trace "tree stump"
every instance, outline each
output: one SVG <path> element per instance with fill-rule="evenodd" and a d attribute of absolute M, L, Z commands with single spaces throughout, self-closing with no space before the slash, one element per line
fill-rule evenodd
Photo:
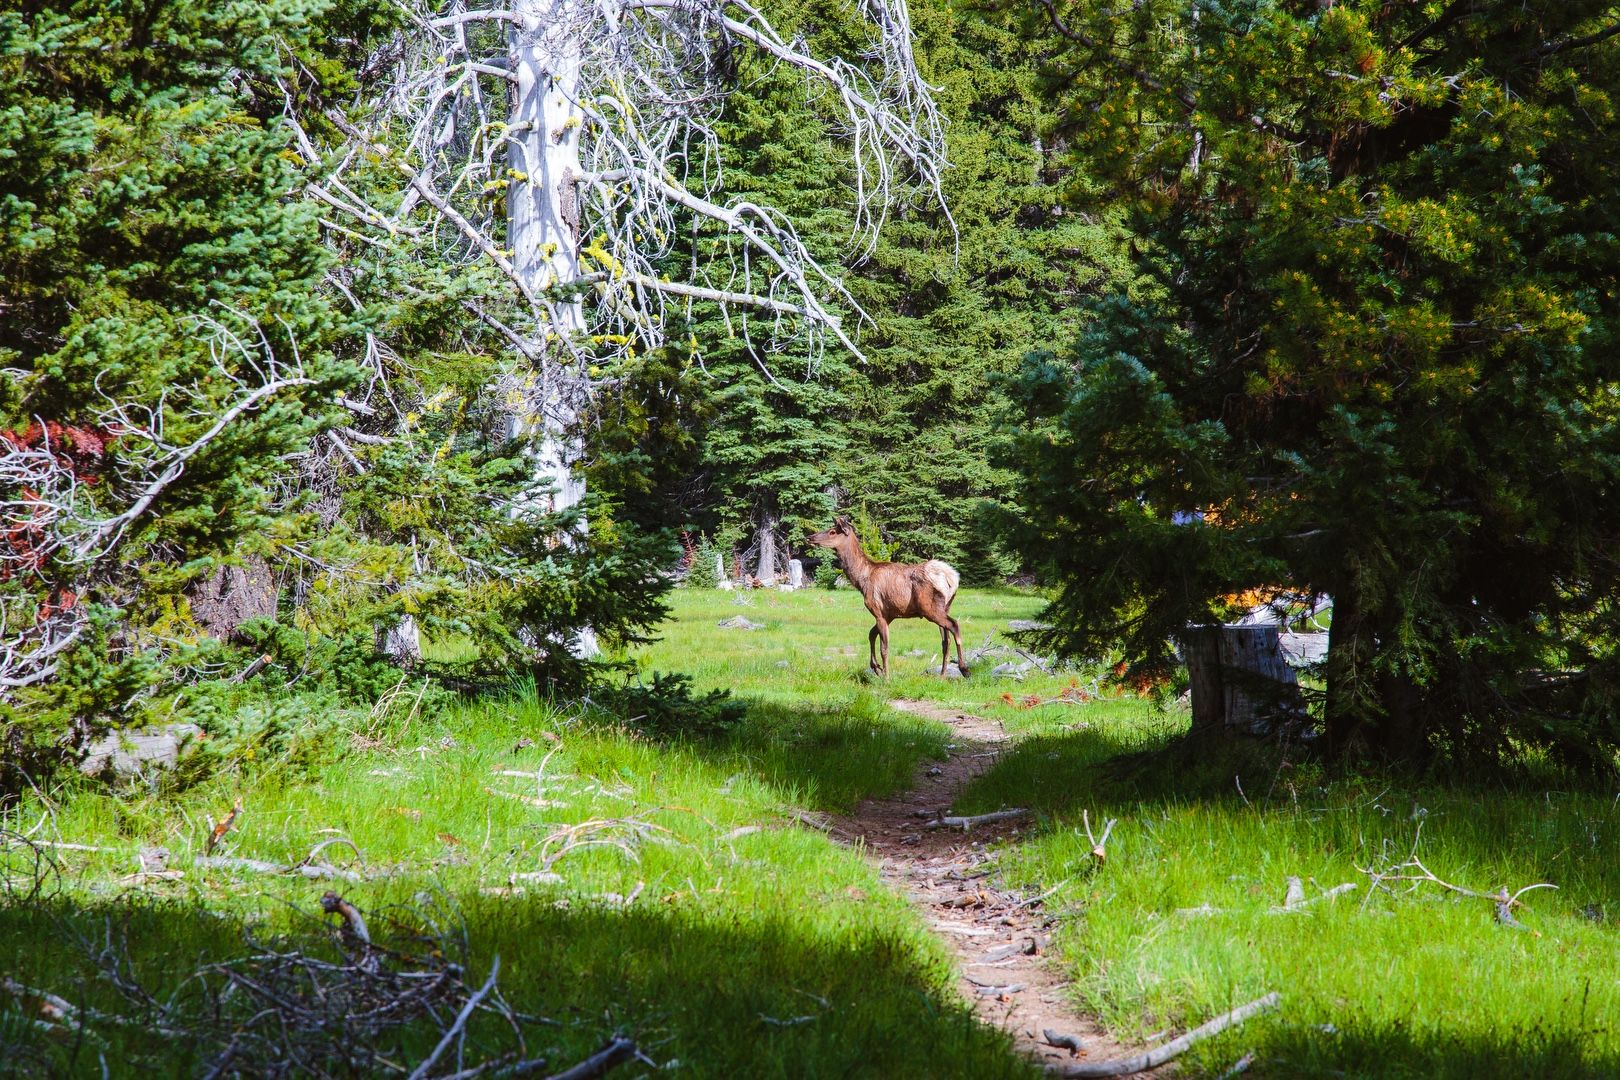
<path fill-rule="evenodd" d="M 1190 676 L 1194 730 L 1219 730 L 1231 733 L 1265 735 L 1304 715 L 1303 701 L 1294 670 L 1286 663 L 1280 648 L 1279 626 L 1187 626 L 1182 639 L 1183 658 Z"/>
<path fill-rule="evenodd" d="M 790 588 L 797 590 L 804 586 L 804 574 L 802 561 L 792 558 L 788 563 L 788 576 Z"/>
<path fill-rule="evenodd" d="M 189 586 L 186 591 L 192 620 L 203 632 L 219 640 L 235 640 L 238 628 L 252 618 L 274 618 L 276 611 L 276 582 L 268 564 L 262 557 L 251 555 L 236 564 L 219 564 L 206 578 Z"/>
<path fill-rule="evenodd" d="M 779 575 L 778 543 L 779 521 L 775 514 L 761 513 L 758 518 L 757 535 L 758 552 L 755 576 L 763 586 L 770 586 L 775 584 Z"/>

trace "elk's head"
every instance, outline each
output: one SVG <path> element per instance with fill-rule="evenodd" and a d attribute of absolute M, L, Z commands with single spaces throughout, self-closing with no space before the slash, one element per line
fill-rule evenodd
<path fill-rule="evenodd" d="M 838 549 L 848 544 L 855 536 L 854 527 L 847 516 L 837 516 L 830 527 L 822 531 L 811 534 L 806 538 L 809 544 L 820 547 Z"/>

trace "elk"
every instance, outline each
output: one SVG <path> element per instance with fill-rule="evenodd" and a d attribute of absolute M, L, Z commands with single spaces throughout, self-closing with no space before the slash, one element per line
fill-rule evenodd
<path fill-rule="evenodd" d="M 940 559 L 914 564 L 873 561 L 862 549 L 850 520 L 840 515 L 828 529 L 810 535 L 807 539 L 812 545 L 836 551 L 847 579 L 859 589 L 876 623 L 869 633 L 870 666 L 873 672 L 888 677 L 889 623 L 895 619 L 913 617 L 926 619 L 941 627 L 942 656 L 941 675 L 945 673 L 949 660 L 951 638 L 955 639 L 958 668 L 965 677 L 968 673 L 963 656 L 959 623 L 948 612 L 959 585 L 959 573 Z M 881 666 L 877 644 L 881 638 Z"/>

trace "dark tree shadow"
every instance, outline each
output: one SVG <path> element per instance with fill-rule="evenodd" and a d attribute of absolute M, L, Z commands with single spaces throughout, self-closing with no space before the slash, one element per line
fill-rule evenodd
<path fill-rule="evenodd" d="M 553 898 L 472 897 L 438 910 L 437 923 L 468 987 L 478 987 L 500 954 L 499 993 L 517 1014 L 528 1056 L 544 1056 L 557 1069 L 586 1057 L 615 1032 L 631 1036 L 651 1059 L 690 1077 L 1033 1077 L 1003 1034 L 977 1022 L 910 941 L 854 928 L 833 941 L 807 937 L 787 921 L 708 918 L 651 900 L 625 910 L 560 904 Z M 0 953 L 11 990 L 0 990 L 0 1056 L 6 1076 L 74 1076 L 110 1076 L 200 1075 L 217 1062 L 232 1038 L 232 1023 L 208 1022 L 210 1008 L 238 1018 L 282 1006 L 262 997 L 244 1011 L 205 991 L 195 973 L 208 964 L 235 963 L 246 977 L 256 971 L 245 959 L 270 949 L 299 950 L 326 962 L 354 955 L 312 917 L 281 912 L 258 926 L 187 903 L 115 900 L 87 903 L 62 899 L 0 909 Z M 366 912 L 372 938 L 392 951 L 377 954 L 386 966 L 431 947 L 419 900 Z M 376 1075 L 346 1065 L 361 1027 L 333 1001 L 325 1050 L 284 1075 Z M 431 1051 L 455 1010 L 387 1032 L 384 1055 L 408 1069 Z M 466 1066 L 516 1048 L 513 1027 L 492 1012 L 478 1011 L 466 1028 Z M 219 1075 L 268 1076 L 269 1061 L 236 1060 Z M 141 1009 L 118 982 L 175 1007 L 169 1015 Z M 53 994 L 73 1010 L 67 1023 L 40 1003 L 25 987 Z"/>

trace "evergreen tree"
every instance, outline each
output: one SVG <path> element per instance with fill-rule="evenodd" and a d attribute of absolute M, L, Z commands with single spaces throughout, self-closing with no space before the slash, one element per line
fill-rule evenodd
<path fill-rule="evenodd" d="M 299 184 L 272 81 L 287 67 L 284 43 L 307 35 L 309 6 L 297 0 L 128 5 L 87 2 L 21 6 L 0 12 L 0 366 L 0 502 L 6 513 L 0 537 L 0 709 L 47 725 L 115 717 L 128 706 L 155 658 L 188 635 L 183 585 L 243 534 L 273 532 L 282 516 L 277 486 L 286 464 L 334 414 L 332 399 L 353 372 L 333 359 L 330 342 L 341 327 L 319 286 L 328 265 L 313 207 L 292 196 Z"/>
<path fill-rule="evenodd" d="M 1077 327 L 1077 300 L 1125 272 L 1119 229 L 1101 216 L 1070 213 L 1064 195 L 1076 177 L 1052 147 L 1059 115 L 1044 101 L 1039 69 L 1016 33 L 995 21 L 932 2 L 911 6 L 918 59 L 948 121 L 944 208 L 919 199 L 898 208 L 870 251 L 850 248 L 853 221 L 827 193 L 849 183 L 847 167 L 808 118 L 818 106 L 796 79 L 747 69 L 746 90 L 733 97 L 723 122 L 728 144 L 739 148 L 727 186 L 788 212 L 806 245 L 824 260 L 844 259 L 846 286 L 871 319 L 859 329 L 860 358 L 829 347 L 810 359 L 775 346 L 767 324 L 726 321 L 697 306 L 691 331 L 705 346 L 702 366 L 689 372 L 690 393 L 708 395 L 710 416 L 681 490 L 687 520 L 701 529 L 756 534 L 763 521 L 778 520 L 792 541 L 840 506 L 865 507 L 900 557 L 942 557 L 956 562 L 970 583 L 998 580 L 1018 565 L 994 543 L 983 513 L 1010 493 L 1013 477 L 987 460 L 997 404 L 994 381 L 1014 371 L 1031 345 L 1071 335 Z M 792 26 L 800 33 L 825 36 L 834 50 L 844 29 L 839 10 L 811 2 L 794 10 Z"/>
<path fill-rule="evenodd" d="M 1543 745 L 1579 764 L 1612 769 L 1620 739 L 1614 685 L 1620 431 L 1615 420 L 1617 285 L 1620 47 L 1611 5 L 1581 0 L 1391 4 L 1376 0 L 1213 3 L 1155 0 L 1126 8 L 1087 1 L 1048 5 L 1041 40 L 1054 48 L 1079 160 L 1129 201 L 1149 287 L 1099 303 L 1089 330 L 1070 351 L 1032 358 L 1017 388 L 1029 424 L 1013 436 L 1021 483 L 1023 549 L 1060 579 L 1054 639 L 1068 654 L 1097 655 L 1119 647 L 1140 667 L 1168 667 L 1170 641 L 1185 624 L 1222 617 L 1221 598 L 1244 589 L 1281 586 L 1330 594 L 1334 603 L 1324 719 L 1333 746 L 1412 759 L 1444 746 L 1503 754 Z"/>

